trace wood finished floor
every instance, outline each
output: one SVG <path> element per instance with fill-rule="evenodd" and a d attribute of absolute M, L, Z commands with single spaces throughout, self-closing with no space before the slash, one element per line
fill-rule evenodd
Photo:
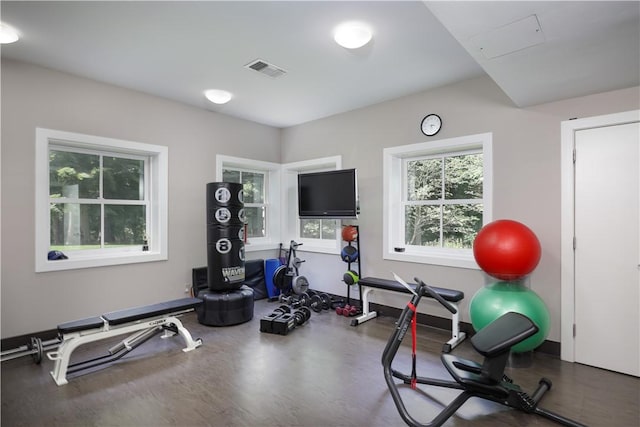
<path fill-rule="evenodd" d="M 38 366 L 27 357 L 3 362 L 1 368 L 1 426 L 338 426 L 404 426 L 391 398 L 383 377 L 380 357 L 396 319 L 384 316 L 356 327 L 349 326 L 349 320 L 332 312 L 314 313 L 310 321 L 287 336 L 259 333 L 259 319 L 278 305 L 264 300 L 256 302 L 254 320 L 241 325 L 215 328 L 200 325 L 192 313 L 182 319 L 194 337 L 202 337 L 204 344 L 188 354 L 181 351 L 184 341 L 178 336 L 165 340 L 155 337 L 116 363 L 90 373 L 69 375 L 69 384 L 58 388 L 48 374 L 54 363 L 46 359 Z M 592 426 L 634 427 L 639 425 L 640 379 L 577 364 L 566 363 L 545 355 L 535 354 L 532 368 L 509 369 L 509 374 L 527 391 L 532 392 L 541 376 L 551 378 L 553 385 L 540 406 Z M 444 426 L 554 426 L 553 422 L 472 398 Z M 446 332 L 419 326 L 418 375 L 449 379 L 439 360 L 441 345 L 448 339 Z M 402 386 L 402 393 L 409 412 L 424 424 L 430 421 L 441 408 L 439 402 L 448 403 L 459 392 L 423 386 L 421 393 Z M 400 371 L 410 373 L 410 339 L 406 339 L 393 365 Z M 114 340 L 105 340 L 76 350 L 78 358 L 103 354 Z M 466 341 L 453 352 L 466 358 L 476 358 Z"/>

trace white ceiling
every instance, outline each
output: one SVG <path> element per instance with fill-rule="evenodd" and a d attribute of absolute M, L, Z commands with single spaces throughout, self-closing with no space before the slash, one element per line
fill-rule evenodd
<path fill-rule="evenodd" d="M 13 44 L 2 46 L 2 58 L 11 58 L 63 71 L 277 127 L 287 127 L 481 75 L 488 74 L 519 107 L 615 89 L 640 85 L 640 2 L 585 1 L 517 2 L 324 1 L 96 2 L 1 2 L 1 20 L 17 29 L 23 38 Z M 334 44 L 331 31 L 339 23 L 353 19 L 368 22 L 375 32 L 372 43 L 353 52 Z M 258 58 L 288 71 L 276 80 L 243 67 Z M 228 89 L 235 97 L 222 107 L 208 102 L 202 93 L 210 88 Z"/>

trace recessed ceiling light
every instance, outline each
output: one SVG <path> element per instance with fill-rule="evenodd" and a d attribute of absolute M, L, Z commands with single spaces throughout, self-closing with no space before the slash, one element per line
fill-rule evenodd
<path fill-rule="evenodd" d="M 18 40 L 19 36 L 16 30 L 9 26 L 3 23 L 0 23 L 0 44 L 7 44 L 12 43 Z"/>
<path fill-rule="evenodd" d="M 351 21 L 343 23 L 337 26 L 334 31 L 334 40 L 341 46 L 350 49 L 357 49 L 367 44 L 372 39 L 372 32 L 369 26 L 360 22 Z"/>
<path fill-rule="evenodd" d="M 213 103 L 218 104 L 224 104 L 230 101 L 233 95 L 228 91 L 216 89 L 211 89 L 204 92 L 207 99 Z"/>

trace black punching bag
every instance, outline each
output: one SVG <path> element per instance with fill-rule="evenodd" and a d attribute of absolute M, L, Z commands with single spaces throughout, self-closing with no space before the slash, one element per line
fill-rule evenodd
<path fill-rule="evenodd" d="M 208 286 L 211 291 L 219 292 L 239 289 L 243 284 L 245 278 L 244 229 L 245 220 L 242 184 L 221 182 L 207 183 L 207 249 L 208 271 Z"/>

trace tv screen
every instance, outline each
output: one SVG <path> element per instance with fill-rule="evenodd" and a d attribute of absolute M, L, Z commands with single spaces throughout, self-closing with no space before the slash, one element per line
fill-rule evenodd
<path fill-rule="evenodd" d="M 359 211 L 356 168 L 323 172 L 298 174 L 298 209 L 300 218 L 357 218 Z"/>

